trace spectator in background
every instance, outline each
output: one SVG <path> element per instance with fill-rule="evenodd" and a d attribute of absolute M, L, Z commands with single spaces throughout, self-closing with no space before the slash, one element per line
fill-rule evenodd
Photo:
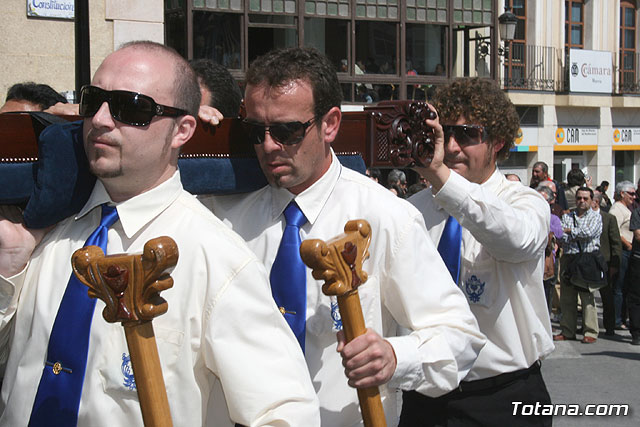
<path fill-rule="evenodd" d="M 387 180 L 388 188 L 393 192 L 399 197 L 404 198 L 406 195 L 407 185 L 406 180 L 406 176 L 404 172 L 398 169 L 394 169 L 388 174 Z"/>
<path fill-rule="evenodd" d="M 583 335 L 582 342 L 586 344 L 594 343 L 598 336 L 598 321 L 593 292 L 583 290 L 571 285 L 568 266 L 572 263 L 580 252 L 591 253 L 599 250 L 602 231 L 602 220 L 600 215 L 591 209 L 593 198 L 593 190 L 587 187 L 581 187 L 576 190 L 575 197 L 577 207 L 569 213 L 563 215 L 562 220 L 563 234 L 563 254 L 561 260 L 562 279 L 561 284 L 561 305 L 562 317 L 560 323 L 561 333 L 554 336 L 554 341 L 574 340 L 576 336 L 577 320 L 577 299 L 579 294 L 582 305 Z"/>
<path fill-rule="evenodd" d="M 551 211 L 550 218 L 550 233 L 549 231 L 547 246 L 545 250 L 545 268 L 543 278 L 543 283 L 548 307 L 550 312 L 552 299 L 551 291 L 554 287 L 557 280 L 558 263 L 556 255 L 559 248 L 558 242 L 562 237 L 564 233 L 562 227 L 560 218 Z M 540 183 L 536 189 L 545 199 L 549 204 L 551 209 L 555 197 L 550 187 L 541 184 Z"/>
<path fill-rule="evenodd" d="M 366 175 L 374 181 L 378 183 L 380 183 L 381 175 L 381 173 L 379 169 L 375 168 L 367 168 L 366 171 Z"/>
<path fill-rule="evenodd" d="M 521 182 L 521 181 L 520 177 L 516 174 L 512 173 L 508 173 L 504 175 L 507 180 Z"/>
<path fill-rule="evenodd" d="M 640 206 L 634 209 L 632 213 L 629 227 L 633 234 L 631 257 L 630 257 L 626 280 L 627 298 L 627 302 L 629 309 L 630 327 L 632 338 L 631 344 L 636 346 L 640 345 Z"/>
<path fill-rule="evenodd" d="M 197 59 L 189 62 L 197 76 L 202 96 L 201 105 L 208 105 L 215 108 L 220 111 L 224 117 L 233 118 L 238 116 L 242 99 L 242 93 L 237 83 L 229 71 L 223 66 L 209 59 Z"/>
<path fill-rule="evenodd" d="M 614 284 L 613 289 L 614 301 L 616 317 L 615 329 L 627 329 L 626 323 L 627 317 L 627 309 L 623 290 L 625 281 L 625 277 L 632 249 L 633 233 L 629 228 L 633 204 L 636 198 L 636 190 L 631 181 L 621 181 L 616 185 L 614 196 L 615 202 L 612 206 L 609 212 L 616 217 L 620 236 L 622 243 L 622 254 L 617 279 Z"/>
<path fill-rule="evenodd" d="M 567 209 L 571 210 L 576 209 L 576 201 L 575 196 L 577 189 L 585 185 L 585 175 L 580 169 L 574 168 L 568 172 L 567 177 L 567 188 L 565 188 L 564 193 L 567 203 Z"/>
<path fill-rule="evenodd" d="M 568 210 L 567 202 L 563 191 L 557 191 L 562 189 L 559 183 L 551 178 L 548 173 L 548 166 L 545 162 L 539 161 L 534 164 L 532 171 L 532 177 L 530 183 L 530 188 L 537 188 L 538 184 L 544 182 L 552 182 L 554 186 L 553 190 L 555 194 L 555 203 L 559 204 L 563 211 Z"/>
<path fill-rule="evenodd" d="M 606 191 L 608 191 L 609 186 L 609 182 L 605 180 L 601 182 L 601 183 L 596 189 L 601 195 L 602 200 L 601 200 L 600 204 L 600 208 L 605 212 L 609 212 L 610 209 L 612 205 L 612 203 L 610 199 L 606 193 Z"/>
<path fill-rule="evenodd" d="M 622 250 L 622 245 L 616 217 L 611 214 L 606 212 L 601 209 L 602 195 L 601 191 L 595 190 L 592 205 L 592 209 L 600 214 L 602 219 L 602 233 L 600 239 L 600 248 L 608 267 L 607 281 L 608 285 L 599 289 L 603 307 L 603 323 L 605 330 L 605 335 L 610 336 L 615 335 L 615 308 L 613 292 L 613 286 L 617 276 Z"/>
<path fill-rule="evenodd" d="M 553 199 L 550 203 L 552 213 L 560 218 L 561 218 L 565 211 L 557 201 L 558 199 L 558 193 L 555 181 L 543 181 L 539 183 L 539 186 L 543 186 L 547 187 L 551 190 L 553 195 Z M 562 191 L 559 193 L 564 194 L 564 192 Z"/>
<path fill-rule="evenodd" d="M 16 83 L 9 88 L 4 105 L 0 109 L 0 113 L 23 111 L 42 111 L 47 109 L 57 103 L 67 103 L 67 99 L 49 86 L 45 84 L 37 84 L 33 82 Z"/>
<path fill-rule="evenodd" d="M 407 193 L 406 194 L 406 198 L 407 198 L 421 191 L 427 187 L 426 185 L 420 182 L 416 183 L 415 183 L 408 187 Z"/>

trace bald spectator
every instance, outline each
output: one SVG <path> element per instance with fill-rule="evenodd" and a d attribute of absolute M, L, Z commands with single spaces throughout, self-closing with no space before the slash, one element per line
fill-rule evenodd
<path fill-rule="evenodd" d="M 49 86 L 45 84 L 37 84 L 32 82 L 21 83 L 15 84 L 9 88 L 4 105 L 0 109 L 0 113 L 23 111 L 41 111 L 45 110 L 58 102 L 63 103 L 67 103 L 67 99 Z"/>
<path fill-rule="evenodd" d="M 557 191 L 562 189 L 558 182 L 554 180 L 549 176 L 548 171 L 548 166 L 545 162 L 539 161 L 534 163 L 530 185 L 531 188 L 536 188 L 540 183 L 549 182 L 553 183 L 555 188 L 554 192 L 556 193 L 556 199 L 555 203 L 559 204 L 562 210 L 568 210 L 567 202 L 563 191 Z"/>
<path fill-rule="evenodd" d="M 521 182 L 521 181 L 520 177 L 516 174 L 512 173 L 508 173 L 504 175 L 506 179 L 512 181 Z"/>

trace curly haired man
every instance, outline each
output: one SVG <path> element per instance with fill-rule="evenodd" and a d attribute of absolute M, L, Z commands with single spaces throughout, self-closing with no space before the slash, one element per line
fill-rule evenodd
<path fill-rule="evenodd" d="M 405 393 L 400 426 L 456 426 L 483 425 L 551 426 L 551 416 L 525 416 L 517 408 L 550 405 L 550 398 L 540 371 L 540 361 L 554 349 L 543 287 L 544 254 L 549 228 L 549 207 L 542 197 L 532 189 L 506 179 L 496 166 L 497 161 L 506 158 L 513 144 L 520 123 L 515 108 L 503 91 L 492 81 L 474 78 L 457 80 L 437 91 L 434 100 L 438 118 L 426 121 L 435 131 L 434 153 L 427 167 L 415 168 L 432 183 L 431 191 L 422 191 L 409 199 L 423 214 L 429 232 L 454 280 L 463 291 L 487 341 L 476 362 L 458 389 L 444 396 L 434 399 L 413 392 Z"/>

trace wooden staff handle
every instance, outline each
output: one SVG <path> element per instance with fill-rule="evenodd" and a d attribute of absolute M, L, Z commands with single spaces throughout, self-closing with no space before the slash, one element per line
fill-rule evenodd
<path fill-rule="evenodd" d="M 337 299 L 344 331 L 346 342 L 350 342 L 355 338 L 365 333 L 366 329 L 359 296 L 357 289 L 344 295 L 337 296 Z M 386 427 L 386 421 L 378 387 L 357 388 L 357 393 L 365 427 Z"/>
<path fill-rule="evenodd" d="M 159 355 L 152 324 L 152 319 L 165 313 L 168 308 L 167 302 L 159 296 L 160 292 L 173 287 L 173 281 L 168 272 L 176 265 L 178 258 L 178 250 L 174 241 L 168 237 L 159 237 L 146 243 L 142 255 L 115 255 L 105 256 L 101 248 L 94 245 L 77 250 L 72 257 L 72 267 L 79 280 L 87 286 L 90 297 L 99 298 L 106 303 L 102 314 L 105 320 L 111 323 L 120 322 L 124 329 L 144 424 L 148 427 L 169 427 L 173 426 Z"/>
<path fill-rule="evenodd" d="M 152 323 L 148 322 L 123 324 L 130 355 L 135 381 L 143 419 L 145 426 L 162 427 L 172 427 L 171 414 L 164 381 Z"/>

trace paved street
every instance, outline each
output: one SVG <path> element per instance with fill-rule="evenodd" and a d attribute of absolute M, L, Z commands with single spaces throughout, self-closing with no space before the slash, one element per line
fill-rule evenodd
<path fill-rule="evenodd" d="M 552 425 L 559 427 L 570 427 L 631 426 L 636 427 L 640 425 L 640 346 L 630 346 L 631 337 L 628 331 L 616 331 L 616 337 L 606 337 L 603 333 L 601 314 L 601 306 L 599 308 L 601 335 L 595 344 L 583 344 L 579 341 L 555 342 L 556 350 L 542 363 L 542 371 L 554 404 L 579 404 L 582 412 L 586 405 L 607 403 L 618 404 L 629 404 L 629 414 L 625 416 L 556 416 Z M 554 333 L 559 332 L 559 325 L 553 322 Z M 596 410 L 605 410 L 601 407 Z"/>

